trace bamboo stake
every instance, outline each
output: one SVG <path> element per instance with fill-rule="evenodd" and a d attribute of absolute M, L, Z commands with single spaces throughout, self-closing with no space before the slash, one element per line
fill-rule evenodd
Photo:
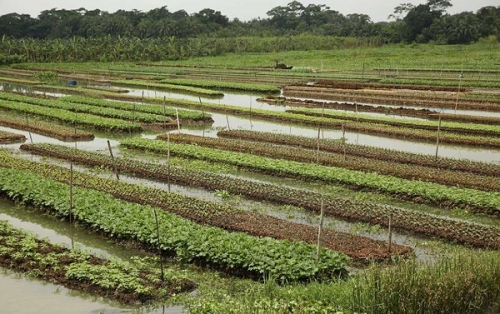
<path fill-rule="evenodd" d="M 322 232 L 324 217 L 324 201 L 322 198 L 321 203 L 321 208 L 320 221 L 318 230 L 317 249 L 317 258 L 318 262 L 320 260 L 321 244 L 321 240 Z"/>
<path fill-rule="evenodd" d="M 110 143 L 109 139 L 108 141 L 107 139 L 107 143 L 109 151 L 112 161 L 113 165 L 114 173 L 117 179 L 118 181 L 119 179 L 119 175 L 118 171 L 114 157 Z"/>
<path fill-rule="evenodd" d="M 162 254 L 160 244 L 160 240 L 159 221 L 157 215 L 156 209 L 153 209 L 156 225 L 157 238 L 158 250 L 160 264 L 161 276 L 161 281 L 163 284 L 164 280 L 164 268 Z"/>
<path fill-rule="evenodd" d="M 455 108 L 455 115 L 457 110 L 459 97 L 461 87 L 462 77 L 463 79 L 463 74 L 460 74 L 459 76 L 460 80 L 459 81 L 459 85 L 457 93 Z"/>
<path fill-rule="evenodd" d="M 203 130 L 202 137 L 204 137 L 205 133 L 205 113 L 201 98 L 199 95 L 199 101 L 202 111 L 202 116 Z"/>
<path fill-rule="evenodd" d="M 70 197 L 69 212 L 69 223 L 71 239 L 71 248 L 74 249 L 73 233 L 72 224 L 72 218 L 73 198 L 73 161 L 71 161 L 70 166 L 70 192 L 69 199 Z"/>
<path fill-rule="evenodd" d="M 178 129 L 178 133 L 180 133 L 180 122 L 179 117 L 178 108 L 176 108 L 176 113 L 177 123 Z"/>
<path fill-rule="evenodd" d="M 252 130 L 252 100 L 250 96 L 250 101 L 249 112 L 249 116 L 250 126 Z"/>
<path fill-rule="evenodd" d="M 438 157 L 438 153 L 440 140 L 440 136 L 441 120 L 441 115 L 440 113 L 439 118 L 437 133 L 436 148 L 435 158 L 437 159 Z"/>
<path fill-rule="evenodd" d="M 388 247 L 388 251 L 390 255 L 391 254 L 392 244 L 392 222 L 393 216 L 392 212 L 389 216 L 389 227 L 388 225 L 389 231 Z"/>
<path fill-rule="evenodd" d="M 166 114 L 166 96 L 164 96 L 163 107 L 164 123 L 164 129 L 166 129 L 166 123 L 167 119 Z"/>
<path fill-rule="evenodd" d="M 322 128 L 318 127 L 317 145 L 316 163 L 319 164 L 320 145 L 320 137 L 321 129 Z"/>
<path fill-rule="evenodd" d="M 342 138 L 343 152 L 344 162 L 346 159 L 346 145 L 345 130 L 345 126 L 346 125 L 342 124 Z"/>
<path fill-rule="evenodd" d="M 167 177 L 168 192 L 170 192 L 170 133 L 167 133 L 167 169 L 168 179 Z"/>

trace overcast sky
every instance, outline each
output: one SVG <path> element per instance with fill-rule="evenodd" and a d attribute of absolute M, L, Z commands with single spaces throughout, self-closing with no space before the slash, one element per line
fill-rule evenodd
<path fill-rule="evenodd" d="M 0 0 L 0 15 L 11 13 L 28 14 L 36 18 L 41 11 L 54 8 L 61 9 L 77 9 L 82 7 L 88 10 L 98 9 L 112 13 L 121 9 L 128 11 L 135 9 L 145 12 L 165 5 L 170 12 L 184 10 L 189 14 L 196 13 L 203 9 L 208 8 L 219 11 L 230 19 L 238 18 L 242 21 L 248 21 L 255 18 L 268 18 L 266 13 L 273 8 L 286 5 L 294 0 L 253 0 L 249 1 L 241 0 L 173 0 L 165 1 L 143 0 L 91 0 L 79 1 L 57 0 Z M 428 2 L 424 0 L 333 0 L 328 1 L 324 0 L 310 1 L 303 0 L 299 2 L 306 6 L 310 4 L 320 5 L 324 4 L 344 15 L 355 13 L 366 14 L 375 22 L 386 21 L 388 16 L 393 13 L 393 9 L 401 3 L 411 2 L 415 5 Z M 476 11 L 480 8 L 486 6 L 500 6 L 500 0 L 451 0 L 453 7 L 448 10 L 451 15 L 465 11 Z"/>

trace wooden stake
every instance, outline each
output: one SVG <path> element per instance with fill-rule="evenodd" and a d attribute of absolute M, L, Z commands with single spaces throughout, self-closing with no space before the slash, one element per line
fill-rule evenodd
<path fill-rule="evenodd" d="M 318 262 L 320 260 L 321 244 L 321 240 L 322 232 L 324 217 L 324 202 L 322 198 L 321 203 L 321 208 L 320 221 L 318 230 L 317 249 L 317 258 Z"/>
<path fill-rule="evenodd" d="M 118 181 L 119 179 L 119 175 L 118 171 L 114 157 L 110 143 L 109 139 L 108 141 L 107 139 L 107 143 L 109 151 L 112 161 L 113 165 L 114 173 L 117 179 Z"/>

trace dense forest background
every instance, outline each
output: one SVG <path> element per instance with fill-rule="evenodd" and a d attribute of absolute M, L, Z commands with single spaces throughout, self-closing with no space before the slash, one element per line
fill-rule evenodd
<path fill-rule="evenodd" d="M 453 5 L 449 0 L 429 0 L 424 4 L 415 6 L 410 3 L 404 3 L 396 7 L 386 22 L 372 22 L 369 16 L 364 14 L 350 14 L 345 16 L 323 4 L 303 6 L 299 1 L 292 1 L 286 6 L 279 6 L 267 11 L 268 18 L 243 22 L 237 19 L 230 20 L 220 12 L 207 8 L 197 13 L 189 14 L 183 10 L 170 12 L 166 6 L 145 12 L 119 10 L 113 13 L 97 10 L 89 11 L 83 8 L 75 10 L 56 9 L 46 10 L 35 18 L 25 14 L 12 13 L 0 16 L 0 52 L 11 59 L 0 61 L 7 64 L 22 59 L 26 61 L 87 61 L 180 59 L 192 56 L 217 55 L 234 52 L 259 52 L 310 49 L 327 49 L 352 45 L 380 45 L 390 43 L 468 44 L 487 37 L 500 39 L 500 7 L 489 6 L 481 8 L 475 12 L 464 12 L 452 15 L 446 13 L 446 9 Z"/>

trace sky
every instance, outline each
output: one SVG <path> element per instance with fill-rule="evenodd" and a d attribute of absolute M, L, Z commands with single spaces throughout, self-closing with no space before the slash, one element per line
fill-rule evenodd
<path fill-rule="evenodd" d="M 0 15 L 11 13 L 28 14 L 36 18 L 42 11 L 54 8 L 71 10 L 83 7 L 88 10 L 98 9 L 112 13 L 120 9 L 128 11 L 135 9 L 144 12 L 164 6 L 171 12 L 185 10 L 189 15 L 207 8 L 220 12 L 231 20 L 237 18 L 242 21 L 247 21 L 259 18 L 268 18 L 266 13 L 277 6 L 286 6 L 294 0 L 253 0 L 249 1 L 243 0 L 170 0 L 166 1 L 144 0 L 91 0 L 79 1 L 57 0 L 0 0 Z M 409 2 L 415 5 L 426 3 L 426 0 L 320 0 L 313 1 L 298 0 L 304 6 L 311 4 L 320 5 L 324 4 L 332 10 L 338 11 L 344 15 L 356 13 L 369 15 L 373 22 L 387 21 L 388 17 L 399 4 Z M 453 6 L 446 11 L 451 14 L 467 11 L 475 12 L 480 8 L 486 6 L 500 6 L 500 0 L 451 0 Z"/>

